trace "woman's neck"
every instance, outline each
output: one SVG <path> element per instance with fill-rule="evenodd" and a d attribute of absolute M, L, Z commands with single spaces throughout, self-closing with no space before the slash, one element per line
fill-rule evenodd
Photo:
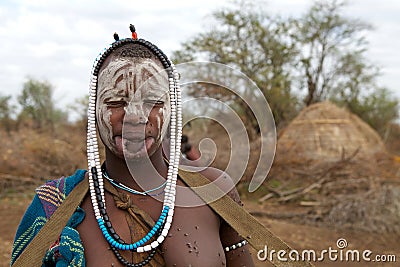
<path fill-rule="evenodd" d="M 116 156 L 111 151 L 106 148 L 106 155 L 105 166 L 109 177 L 115 181 L 122 183 L 136 190 L 144 190 L 154 188 L 162 183 L 167 175 L 168 167 L 163 157 L 162 148 L 160 147 L 150 158 L 134 159 L 126 161 L 124 158 L 120 158 Z"/>

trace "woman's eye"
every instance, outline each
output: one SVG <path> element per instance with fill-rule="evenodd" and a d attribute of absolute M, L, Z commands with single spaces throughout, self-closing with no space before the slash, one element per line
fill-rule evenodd
<path fill-rule="evenodd" d="M 145 100 L 144 103 L 147 104 L 156 106 L 157 105 L 163 105 L 164 103 L 164 101 L 156 100 Z"/>
<path fill-rule="evenodd" d="M 113 108 L 124 107 L 126 106 L 126 102 L 122 101 L 112 101 L 104 103 L 109 107 Z"/>

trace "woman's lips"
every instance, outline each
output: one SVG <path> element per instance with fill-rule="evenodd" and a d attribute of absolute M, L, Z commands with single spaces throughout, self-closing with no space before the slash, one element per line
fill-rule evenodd
<path fill-rule="evenodd" d="M 143 156 L 142 154 L 146 153 L 151 147 L 154 144 L 155 140 L 153 137 L 149 137 L 143 138 L 143 134 L 142 136 L 128 134 L 130 135 L 116 136 L 114 138 L 117 148 L 117 150 L 129 155 Z"/>

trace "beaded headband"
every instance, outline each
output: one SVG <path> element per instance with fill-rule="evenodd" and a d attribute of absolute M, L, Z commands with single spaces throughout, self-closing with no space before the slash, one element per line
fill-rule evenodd
<path fill-rule="evenodd" d="M 174 65 L 158 47 L 146 40 L 137 38 L 135 28 L 131 23 L 130 28 L 132 34 L 132 38 L 119 39 L 118 34 L 114 34 L 115 42 L 111 44 L 101 52 L 94 62 L 90 82 L 90 87 L 88 117 L 87 140 L 88 171 L 89 175 L 89 187 L 94 214 L 100 228 L 105 238 L 112 248 L 118 259 L 125 265 L 127 265 L 125 260 L 121 257 L 117 250 L 128 250 L 137 252 L 152 251 L 146 261 L 154 255 L 154 251 L 165 239 L 171 226 L 174 211 L 177 177 L 179 164 L 182 129 L 182 114 L 181 95 L 179 83 L 179 76 Z M 105 202 L 103 177 L 101 167 L 98 149 L 95 114 L 96 114 L 96 103 L 98 76 L 101 68 L 108 56 L 112 54 L 117 48 L 123 47 L 130 44 L 137 44 L 146 48 L 153 53 L 161 63 L 168 75 L 171 110 L 170 123 L 170 156 L 166 183 L 163 207 L 161 214 L 155 225 L 147 235 L 134 243 L 128 244 L 121 239 L 115 231 L 107 214 Z M 144 54 L 139 54 L 134 50 L 127 50 L 123 52 L 125 57 L 148 57 Z M 151 243 L 149 242 L 154 236 L 158 236 Z"/>

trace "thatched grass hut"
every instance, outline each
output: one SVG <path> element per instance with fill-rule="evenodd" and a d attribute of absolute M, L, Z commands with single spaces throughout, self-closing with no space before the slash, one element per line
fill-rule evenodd
<path fill-rule="evenodd" d="M 356 153 L 355 159 L 370 159 L 379 154 L 385 153 L 385 147 L 379 135 L 367 124 L 358 117 L 345 109 L 343 109 L 328 101 L 314 104 L 304 109 L 279 135 L 276 156 L 282 162 L 299 162 L 320 161 L 325 162 L 336 161 Z"/>
<path fill-rule="evenodd" d="M 283 131 L 279 133 L 275 161 L 270 174 L 270 178 L 275 180 L 276 187 L 261 199 L 277 198 L 280 203 L 286 203 L 290 202 L 308 206 L 306 212 L 300 217 L 294 217 L 297 222 L 301 221 L 308 224 L 323 225 L 330 227 L 360 229 L 367 231 L 383 233 L 388 232 L 400 235 L 400 227 L 397 223 L 400 218 L 400 189 L 396 179 L 387 180 L 392 162 L 386 161 L 391 157 L 386 151 L 385 146 L 379 136 L 373 129 L 354 114 L 329 102 L 322 102 L 310 106 L 304 109 Z"/>

